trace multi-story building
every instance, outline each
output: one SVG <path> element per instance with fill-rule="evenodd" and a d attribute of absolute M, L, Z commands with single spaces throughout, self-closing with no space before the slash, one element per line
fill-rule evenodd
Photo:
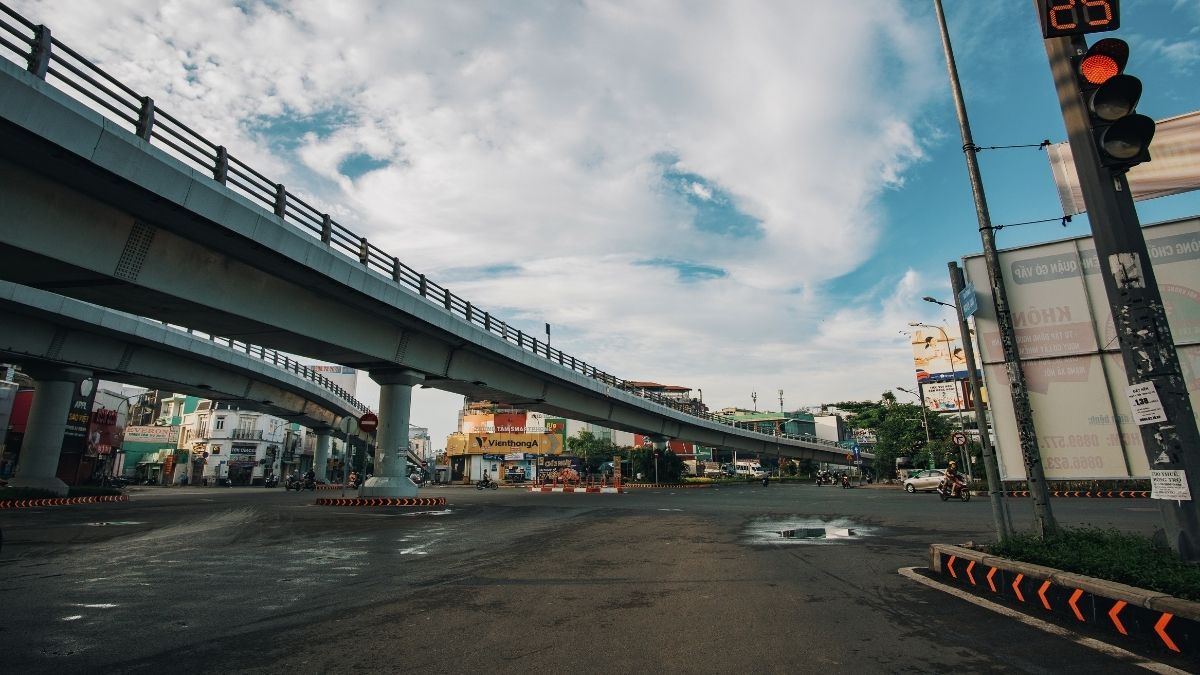
<path fill-rule="evenodd" d="M 290 471 L 304 471 L 312 465 L 312 450 L 315 445 L 315 435 L 296 424 L 271 415 L 231 408 L 217 402 L 201 400 L 195 411 L 184 415 L 179 444 L 191 453 L 192 483 L 246 485 L 261 484 L 267 476 L 283 474 Z"/>

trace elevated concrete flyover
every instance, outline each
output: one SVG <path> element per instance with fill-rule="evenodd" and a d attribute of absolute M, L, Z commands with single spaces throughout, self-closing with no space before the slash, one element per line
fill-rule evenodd
<path fill-rule="evenodd" d="M 62 56 L 32 24 L 21 35 L 29 50 L 8 58 L 25 59 L 25 69 L 0 58 L 0 273 L 4 278 L 106 306 L 364 370 L 381 384 L 379 451 L 376 459 L 378 494 L 408 496 L 416 492 L 403 476 L 411 387 L 418 384 L 597 423 L 612 428 L 739 450 L 827 460 L 840 459 L 845 451 L 822 439 L 777 437 L 738 427 L 718 417 L 690 415 L 667 400 L 644 396 L 625 381 L 535 339 L 449 291 L 341 225 L 154 106 L 96 70 L 96 86 L 53 64 Z M 56 88 L 56 76 L 71 85 Z"/>
<path fill-rule="evenodd" d="M 241 349 L 139 317 L 5 281 L 0 281 L 0 360 L 18 363 L 39 383 L 34 405 L 45 410 L 43 423 L 31 421 L 14 484 L 64 490 L 54 477 L 70 396 L 51 408 L 57 388 L 69 395 L 80 379 L 95 376 L 136 385 L 201 396 L 246 410 L 259 411 L 293 421 L 317 431 L 320 440 L 345 417 L 359 417 L 367 407 L 318 374 L 277 353 L 244 345 Z"/>

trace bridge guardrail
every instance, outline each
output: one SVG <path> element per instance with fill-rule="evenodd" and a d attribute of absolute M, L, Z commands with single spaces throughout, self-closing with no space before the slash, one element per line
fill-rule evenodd
<path fill-rule="evenodd" d="M 279 351 L 225 337 L 208 334 L 185 327 L 150 319 L 170 329 L 186 333 L 195 337 L 202 337 L 218 344 L 222 344 L 235 351 L 239 351 L 250 357 L 259 359 L 321 386 L 344 400 L 361 412 L 370 412 L 370 408 L 352 396 L 344 389 L 328 378 L 301 364 Z"/>
<path fill-rule="evenodd" d="M 0 55 L 6 50 L 16 56 L 15 63 L 24 62 L 27 70 L 114 121 L 124 123 L 140 138 L 163 149 L 178 160 L 213 176 L 213 180 L 269 209 L 282 220 L 319 239 L 330 248 L 383 275 L 427 301 L 508 342 L 568 369 L 679 412 L 772 438 L 785 438 L 838 447 L 836 442 L 814 437 L 763 433 L 730 418 L 703 411 L 698 412 L 676 400 L 648 392 L 549 345 L 504 322 L 428 278 L 332 218 L 229 153 L 226 147 L 213 143 L 155 105 L 151 97 L 142 96 L 53 37 L 48 26 L 35 24 L 0 2 Z"/>

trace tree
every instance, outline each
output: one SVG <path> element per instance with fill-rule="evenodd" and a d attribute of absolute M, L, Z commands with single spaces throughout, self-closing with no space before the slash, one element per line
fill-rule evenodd
<path fill-rule="evenodd" d="M 611 460 L 616 455 L 620 453 L 620 449 L 611 440 L 597 437 L 592 431 L 580 431 L 577 437 L 568 437 L 567 442 L 567 449 L 583 460 L 586 472 L 593 473 L 599 471 L 600 465 Z"/>

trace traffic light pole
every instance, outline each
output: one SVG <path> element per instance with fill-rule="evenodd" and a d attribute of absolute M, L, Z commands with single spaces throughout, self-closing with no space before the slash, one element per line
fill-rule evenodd
<path fill-rule="evenodd" d="M 1115 172 L 1103 166 L 1090 129 L 1089 113 L 1080 94 L 1074 59 L 1088 50 L 1084 38 L 1077 36 L 1045 39 L 1045 46 L 1058 93 L 1068 137 L 1091 226 L 1098 262 L 1115 326 L 1129 384 L 1153 383 L 1166 420 L 1139 425 L 1143 444 L 1154 479 L 1157 471 L 1172 472 L 1161 476 L 1183 477 L 1190 492 L 1191 500 L 1158 499 L 1169 545 L 1187 562 L 1200 560 L 1200 436 L 1156 279 L 1124 171 Z"/>
<path fill-rule="evenodd" d="M 934 0 L 937 17 L 939 23 L 971 186 L 974 198 L 987 271 L 992 292 L 1001 345 L 1029 492 L 1033 505 L 1035 531 L 1038 537 L 1045 537 L 1058 529 L 1052 510 L 1034 425 L 1028 391 L 1020 361 L 1014 326 L 995 243 L 995 238 L 979 171 L 975 148 L 967 116 L 941 1 Z"/>

